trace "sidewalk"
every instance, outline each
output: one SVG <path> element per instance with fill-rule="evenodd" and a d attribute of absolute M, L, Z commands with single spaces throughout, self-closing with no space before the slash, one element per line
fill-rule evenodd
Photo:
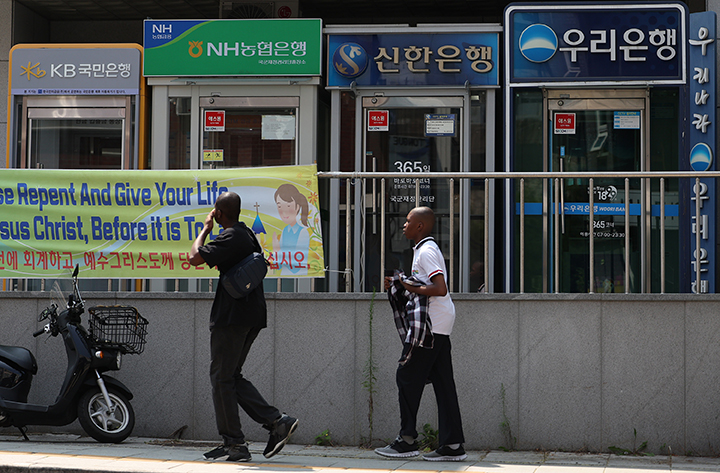
<path fill-rule="evenodd" d="M 288 444 L 276 457 L 267 460 L 261 455 L 265 445 L 256 442 L 249 445 L 253 460 L 248 463 L 235 463 L 224 461 L 204 461 L 201 454 L 217 445 L 210 442 L 184 441 L 172 441 L 164 439 L 130 438 L 120 444 L 100 444 L 88 437 L 79 437 L 74 435 L 30 434 L 31 442 L 23 441 L 21 436 L 0 435 L 0 473 L 79 473 L 84 472 L 133 473 L 142 472 L 159 473 L 226 472 L 251 471 L 255 473 L 270 472 L 324 472 L 328 473 L 370 471 L 377 473 L 400 471 L 459 471 L 497 473 L 606 473 L 679 472 L 720 472 L 720 458 L 665 456 L 641 457 L 624 457 L 608 454 L 585 454 L 554 452 L 469 451 L 466 462 L 428 462 L 421 459 L 392 460 L 379 457 L 373 451 L 352 447 L 324 447 Z"/>

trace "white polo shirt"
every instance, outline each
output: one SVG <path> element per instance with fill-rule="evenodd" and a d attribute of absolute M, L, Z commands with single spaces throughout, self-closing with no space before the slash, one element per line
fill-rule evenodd
<path fill-rule="evenodd" d="M 412 275 L 425 283 L 430 283 L 432 277 L 438 274 L 442 274 L 445 279 L 447 286 L 447 272 L 445 262 L 442 253 L 437 244 L 432 237 L 427 237 L 419 242 L 414 248 L 414 253 L 412 267 Z M 437 334 L 450 335 L 452 331 L 455 319 L 455 308 L 449 292 L 449 288 L 445 296 L 430 296 L 428 302 L 428 312 L 432 325 L 432 332 Z"/>

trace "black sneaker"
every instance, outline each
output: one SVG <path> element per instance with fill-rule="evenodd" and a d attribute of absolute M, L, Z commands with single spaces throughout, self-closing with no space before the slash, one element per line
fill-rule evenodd
<path fill-rule="evenodd" d="M 203 456 L 206 460 L 210 460 L 222 457 L 228 455 L 228 446 L 224 445 L 219 445 L 219 446 L 203 454 Z"/>
<path fill-rule="evenodd" d="M 293 417 L 284 414 L 270 427 L 270 436 L 266 447 L 263 454 L 265 458 L 270 458 L 276 454 L 281 450 L 298 427 L 299 420 Z"/>
<path fill-rule="evenodd" d="M 466 453 L 461 444 L 457 449 L 453 449 L 448 446 L 442 446 L 433 452 L 423 455 L 423 459 L 429 461 L 464 461 L 467 457 Z"/>
<path fill-rule="evenodd" d="M 387 446 L 375 449 L 375 453 L 385 457 L 404 458 L 413 457 L 419 455 L 418 443 L 415 440 L 411 445 L 405 441 L 399 436 L 393 443 Z"/>
<path fill-rule="evenodd" d="M 236 445 L 231 445 L 227 448 L 228 452 L 228 456 L 226 460 L 228 461 L 243 462 L 247 462 L 251 460 L 251 455 L 248 448 L 247 444 L 234 444 Z"/>

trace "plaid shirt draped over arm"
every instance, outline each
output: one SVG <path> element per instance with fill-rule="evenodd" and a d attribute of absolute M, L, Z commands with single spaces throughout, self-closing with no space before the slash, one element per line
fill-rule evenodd
<path fill-rule="evenodd" d="M 389 301 L 393 310 L 396 327 L 403 343 L 409 344 L 409 350 L 404 350 L 398 364 L 403 365 L 410 359 L 413 347 L 433 348 L 432 324 L 428 314 L 428 297 L 407 291 L 400 282 L 400 279 L 413 286 L 425 285 L 415 277 L 405 278 L 403 271 L 396 271 L 388 294 Z"/>

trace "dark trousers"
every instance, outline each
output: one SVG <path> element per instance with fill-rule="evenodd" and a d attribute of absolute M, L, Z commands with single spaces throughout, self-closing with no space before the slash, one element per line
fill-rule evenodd
<path fill-rule="evenodd" d="M 211 361 L 210 374 L 213 400 L 218 431 L 226 445 L 244 443 L 245 439 L 241 427 L 238 409 L 238 404 L 255 422 L 268 426 L 282 414 L 276 408 L 268 404 L 252 383 L 242 376 L 242 367 L 253 343 L 261 329 L 252 327 L 228 326 L 215 329 L 211 331 Z"/>
<path fill-rule="evenodd" d="M 416 428 L 418 410 L 425 385 L 428 380 L 432 383 L 438 407 L 438 415 L 439 445 L 445 445 L 459 443 L 464 443 L 464 438 L 460 413 L 453 373 L 451 354 L 451 345 L 449 336 L 445 335 L 434 334 L 434 347 L 430 349 L 417 347 L 413 348 L 410 359 L 403 365 L 397 366 L 396 379 L 399 392 L 399 400 L 401 416 L 401 426 L 400 435 L 416 438 L 418 434 Z M 405 350 L 410 347 L 406 343 Z"/>

